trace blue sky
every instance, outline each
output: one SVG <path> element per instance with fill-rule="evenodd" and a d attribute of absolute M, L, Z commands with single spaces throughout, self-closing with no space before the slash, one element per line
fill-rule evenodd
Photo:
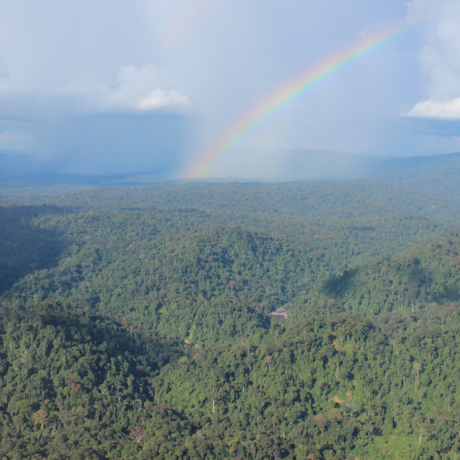
<path fill-rule="evenodd" d="M 386 1 L 342 0 L 155 0 L 109 1 L 5 0 L 0 3 L 0 151 L 31 152 L 57 171 L 99 173 L 142 172 L 158 170 L 179 171 L 187 164 L 193 164 L 226 126 L 260 99 L 322 58 L 384 26 L 430 9 L 439 4 L 439 0 Z M 305 148 L 385 155 L 412 155 L 446 153 L 460 150 L 460 7 L 460 1 L 448 1 L 454 5 L 447 14 L 417 29 L 344 70 L 306 96 L 291 110 L 251 141 L 253 146 L 270 148 Z M 231 175 L 257 175 L 257 170 L 244 171 L 242 166 L 234 165 Z"/>

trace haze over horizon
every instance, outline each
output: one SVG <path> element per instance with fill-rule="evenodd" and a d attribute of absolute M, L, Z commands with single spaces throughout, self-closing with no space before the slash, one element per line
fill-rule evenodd
<path fill-rule="evenodd" d="M 0 10 L 0 152 L 32 154 L 52 172 L 104 174 L 162 171 L 178 176 L 197 169 L 194 165 L 206 165 L 204 176 L 270 177 L 275 166 L 287 161 L 278 152 L 288 149 L 326 150 L 386 156 L 432 155 L 460 151 L 460 2 L 425 0 L 378 2 L 369 3 L 361 0 L 319 2 L 272 2 L 232 0 L 135 0 L 129 4 L 117 2 L 70 2 L 18 0 L 1 2 Z M 408 23 L 407 32 L 330 75 L 255 132 L 245 137 L 243 128 L 234 128 L 242 151 L 271 152 L 244 160 L 218 147 L 229 127 L 259 103 L 320 62 L 396 23 Z M 412 18 L 429 17 L 418 27 L 410 27 Z M 447 5 L 443 14 L 430 14 L 441 3 Z M 212 156 L 233 157 L 219 164 Z"/>

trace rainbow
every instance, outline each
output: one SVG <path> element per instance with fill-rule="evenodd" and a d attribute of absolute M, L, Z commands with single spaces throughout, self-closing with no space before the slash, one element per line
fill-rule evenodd
<path fill-rule="evenodd" d="M 213 0 L 181 0 L 170 13 L 160 29 L 160 33 L 163 39 L 166 44 L 171 44 L 176 43 L 182 33 L 183 34 L 191 27 L 193 23 L 199 15 L 205 8 L 209 7 Z"/>
<path fill-rule="evenodd" d="M 238 156 L 244 142 L 257 133 L 278 115 L 300 100 L 321 83 L 334 76 L 341 70 L 384 46 L 414 28 L 423 24 L 445 12 L 449 6 L 438 7 L 436 11 L 431 10 L 429 14 L 410 23 L 404 21 L 390 26 L 374 34 L 360 40 L 319 62 L 300 75 L 284 84 L 266 98 L 260 101 L 238 118 L 224 130 L 214 143 L 186 173 L 181 176 L 185 179 L 193 179 L 205 177 L 217 169 L 223 167 Z"/>

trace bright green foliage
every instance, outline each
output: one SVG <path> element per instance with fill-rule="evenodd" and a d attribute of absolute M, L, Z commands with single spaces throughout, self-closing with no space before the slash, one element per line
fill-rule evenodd
<path fill-rule="evenodd" d="M 124 332 L 122 325 L 109 322 L 99 317 L 69 314 L 59 305 L 49 305 L 42 314 L 0 312 L 1 371 L 0 420 L 2 432 L 0 451 L 9 458 L 133 458 L 140 447 L 129 439 L 130 431 L 137 425 L 155 427 L 165 419 L 159 408 L 153 405 L 154 393 L 151 378 L 163 365 L 178 355 L 173 346 L 156 340 Z"/>
<path fill-rule="evenodd" d="M 460 322 L 460 245 L 457 180 L 443 173 L 424 182 L 409 173 L 404 180 L 361 181 L 302 184 L 197 184 L 118 189 L 109 188 L 50 195 L 10 191 L 0 212 L 0 407 L 0 458 L 180 459 L 380 459 L 457 458 L 460 447 L 460 363 L 458 359 Z M 289 305 L 288 321 L 270 319 L 268 313 Z"/>
<path fill-rule="evenodd" d="M 237 438 L 232 455 L 247 458 L 252 456 L 249 446 L 256 441 L 257 436 L 277 436 L 286 455 L 292 455 L 303 446 L 304 458 L 309 454 L 328 456 L 327 451 L 333 451 L 336 458 L 347 458 L 353 450 L 355 457 L 380 458 L 378 446 L 389 436 L 400 436 L 407 440 L 403 445 L 389 445 L 385 458 L 423 458 L 446 448 L 460 449 L 458 441 L 460 406 L 460 365 L 458 358 L 460 324 L 457 319 L 460 311 L 458 304 L 449 304 L 435 312 L 399 315 L 395 313 L 363 322 L 359 316 L 319 318 L 300 323 L 287 329 L 276 325 L 270 331 L 239 343 L 230 348 L 221 347 L 193 353 L 187 361 L 169 364 L 157 378 L 159 391 L 155 398 L 184 409 L 196 424 L 208 416 L 209 421 L 202 429 L 205 434 L 219 426 L 229 445 Z M 412 457 L 405 457 L 406 446 L 416 449 Z M 455 327 L 447 326 L 455 320 Z M 424 435 L 419 445 L 421 431 Z"/>
<path fill-rule="evenodd" d="M 425 242 L 413 249 L 397 255 L 391 258 L 387 257 L 367 264 L 355 270 L 346 270 L 341 274 L 327 281 L 320 291 L 329 297 L 333 297 L 340 301 L 336 306 L 346 310 L 377 313 L 389 311 L 415 311 L 421 309 L 438 309 L 437 303 L 447 300 L 458 300 L 460 296 L 460 233 L 453 233 L 441 239 L 431 242 Z"/>

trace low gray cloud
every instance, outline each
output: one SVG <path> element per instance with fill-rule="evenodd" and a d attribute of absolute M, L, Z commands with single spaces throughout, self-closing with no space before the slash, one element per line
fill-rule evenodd
<path fill-rule="evenodd" d="M 130 5 L 103 0 L 95 4 L 87 0 L 63 3 L 57 0 L 43 0 L 40 5 L 30 0 L 19 0 L 14 2 L 8 1 L 0 3 L 0 151 L 32 153 L 42 170 L 63 172 L 112 173 L 166 170 L 174 168 L 186 151 L 190 137 L 190 116 L 193 106 L 186 94 L 170 82 L 168 74 L 155 64 L 162 59 L 155 46 L 148 38 L 147 25 L 143 20 L 142 0 L 134 0 Z"/>
<path fill-rule="evenodd" d="M 95 113 L 80 115 L 70 115 L 40 120 L 36 130 L 36 141 L 37 153 L 48 170 L 70 173 L 113 174 L 137 172 L 172 172 L 180 160 L 190 138 L 190 123 L 187 117 L 169 115 L 118 113 Z"/>
<path fill-rule="evenodd" d="M 16 129 L 0 132 L 0 149 L 20 150 L 25 147 L 27 152 L 34 154 L 43 171 L 110 174 L 133 172 L 173 170 L 182 156 L 190 139 L 187 116 L 192 108 L 190 100 L 175 89 L 164 89 L 160 87 L 161 73 L 154 65 L 140 67 L 126 66 L 119 71 L 114 89 L 103 83 L 87 86 L 71 84 L 45 92 L 22 91 L 9 80 L 0 83 L 0 101 L 3 94 L 5 115 L 11 114 L 11 106 L 23 116 L 15 121 Z"/>

